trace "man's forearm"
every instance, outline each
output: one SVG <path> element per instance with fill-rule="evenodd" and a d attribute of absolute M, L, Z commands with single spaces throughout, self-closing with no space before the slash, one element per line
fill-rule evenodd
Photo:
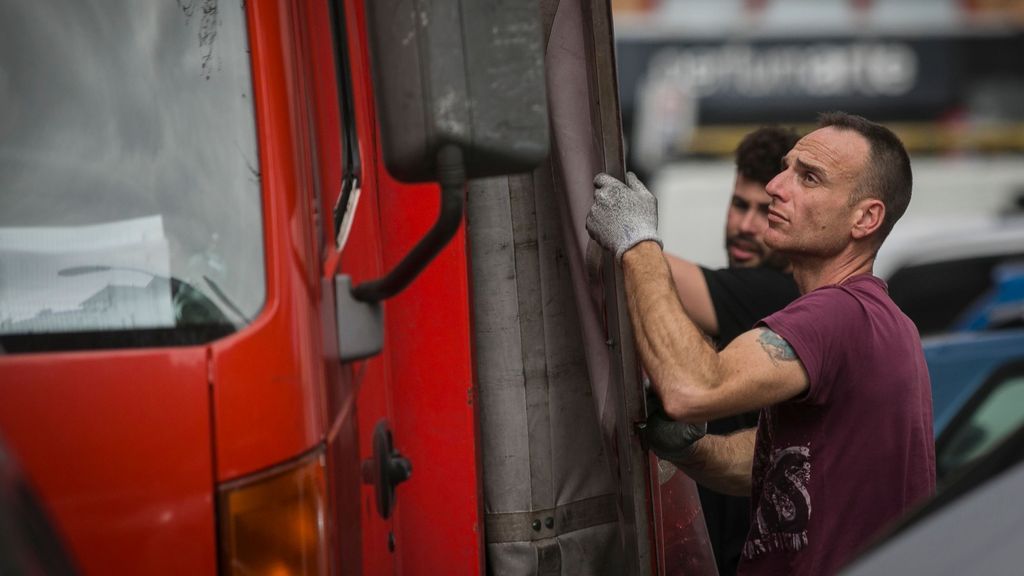
<path fill-rule="evenodd" d="M 672 462 L 701 485 L 720 493 L 737 496 L 750 496 L 752 464 L 756 429 L 747 429 L 725 436 L 712 435 L 706 436 L 693 445 L 691 455 L 684 460 Z"/>
<path fill-rule="evenodd" d="M 713 387 L 718 381 L 718 356 L 703 334 L 686 315 L 677 295 L 667 264 L 658 245 L 651 242 L 642 242 L 625 253 L 622 260 L 628 307 L 638 351 L 644 366 L 662 400 L 666 413 L 671 417 L 683 420 L 691 409 L 699 408 L 697 392 Z"/>

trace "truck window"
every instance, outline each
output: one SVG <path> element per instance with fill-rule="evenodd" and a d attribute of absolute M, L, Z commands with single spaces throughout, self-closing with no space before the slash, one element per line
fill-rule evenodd
<path fill-rule="evenodd" d="M 7 2 L 0 6 L 0 351 L 184 345 L 206 342 L 232 332 L 249 323 L 262 308 L 265 297 L 260 180 L 244 3 L 219 3 L 214 0 L 139 2 L 131 0 L 86 0 L 75 2 Z"/>

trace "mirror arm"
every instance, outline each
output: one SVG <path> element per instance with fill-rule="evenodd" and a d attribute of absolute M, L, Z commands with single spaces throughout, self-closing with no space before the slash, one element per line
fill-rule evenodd
<path fill-rule="evenodd" d="M 461 150 L 457 145 L 448 144 L 441 147 L 437 156 L 437 170 L 441 191 L 441 205 L 438 218 L 434 225 L 426 234 L 392 270 L 380 278 L 362 283 L 352 289 L 352 296 L 357 300 L 364 302 L 376 302 L 392 297 L 407 287 L 447 244 L 457 231 L 462 220 L 464 203 L 465 169 Z"/>

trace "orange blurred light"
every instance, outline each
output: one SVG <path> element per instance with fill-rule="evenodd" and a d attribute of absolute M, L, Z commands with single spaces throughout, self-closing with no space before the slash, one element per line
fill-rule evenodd
<path fill-rule="evenodd" d="M 221 561 L 223 574 L 281 576 L 326 574 L 327 568 L 324 519 L 326 500 L 323 453 L 321 448 L 296 462 L 221 486 L 219 497 Z"/>

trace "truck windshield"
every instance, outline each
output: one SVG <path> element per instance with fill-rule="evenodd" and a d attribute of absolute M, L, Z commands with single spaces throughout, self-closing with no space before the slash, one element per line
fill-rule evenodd
<path fill-rule="evenodd" d="M 265 300 L 260 185 L 244 3 L 210 0 L 94 0 L 50 1 L 0 3 L 0 351 L 43 350 L 200 344 L 230 333 L 251 322 Z"/>

